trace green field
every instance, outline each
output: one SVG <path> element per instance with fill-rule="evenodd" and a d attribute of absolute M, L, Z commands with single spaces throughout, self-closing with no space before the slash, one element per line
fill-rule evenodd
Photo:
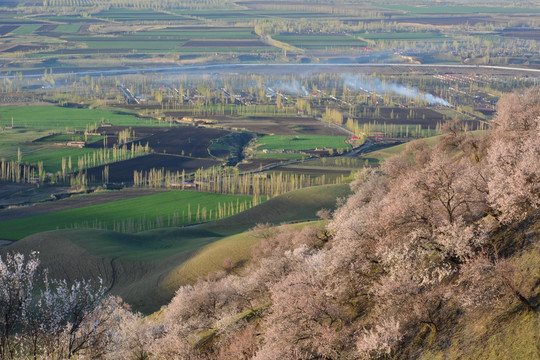
<path fill-rule="evenodd" d="M 39 129 L 50 131 L 85 130 L 88 124 L 90 126 L 98 125 L 103 120 L 114 125 L 125 126 L 142 126 L 149 125 L 156 126 L 160 124 L 156 121 L 152 121 L 147 119 L 140 119 L 130 114 L 98 109 L 82 109 L 53 106 L 6 106 L 0 108 L 0 126 L 4 127 L 9 125 L 13 122 L 16 128 L 22 127 L 26 128 Z"/>
<path fill-rule="evenodd" d="M 46 136 L 48 132 L 39 130 L 20 128 L 1 130 L 0 126 L 0 158 L 16 158 L 19 147 L 23 154 L 29 155 L 34 154 L 38 154 L 44 151 L 50 151 L 47 145 L 32 144 L 31 142 L 36 139 Z"/>
<path fill-rule="evenodd" d="M 46 172 L 55 173 L 62 170 L 62 158 L 66 158 L 66 161 L 71 155 L 73 172 L 77 169 L 77 160 L 79 156 L 83 156 L 85 154 L 91 154 L 98 151 L 96 149 L 78 148 L 67 148 L 59 150 L 50 147 L 51 152 L 42 152 L 32 155 L 26 157 L 23 151 L 22 162 L 29 164 L 37 165 L 39 161 L 42 161 Z"/>
<path fill-rule="evenodd" d="M 102 36 L 70 35 L 63 36 L 62 39 L 72 42 L 85 44 L 87 49 L 102 50 L 107 50 L 107 52 L 114 50 L 122 51 L 129 50 L 152 52 L 158 51 L 165 52 L 180 51 L 184 52 L 189 51 L 204 52 L 221 51 L 225 52 L 232 51 L 247 51 L 251 49 L 239 47 L 231 48 L 227 48 L 227 40 L 256 40 L 259 38 L 252 33 L 252 29 L 243 27 L 239 28 L 203 27 L 199 29 L 175 27 L 156 30 L 144 30 L 129 34 L 103 37 Z M 195 46 L 186 48 L 179 50 L 178 48 L 184 45 L 188 40 L 213 40 L 213 44 L 209 47 Z"/>
<path fill-rule="evenodd" d="M 74 33 L 79 31 L 81 27 L 81 24 L 63 24 L 58 26 L 57 26 L 54 31 L 59 32 L 61 32 Z"/>
<path fill-rule="evenodd" d="M 41 27 L 43 25 L 23 25 L 21 26 L 10 33 L 17 35 L 28 35 L 32 33 Z"/>
<path fill-rule="evenodd" d="M 242 196 L 204 193 L 191 191 L 172 191 L 144 197 L 122 200 L 109 203 L 39 215 L 0 223 L 0 238 L 19 239 L 29 235 L 50 230 L 81 227 L 86 228 L 120 229 L 139 231 L 155 228 L 172 226 L 174 217 L 174 225 L 179 226 L 203 221 L 202 216 L 203 208 L 206 213 L 206 220 L 210 220 L 210 210 L 212 210 L 212 218 L 216 219 L 218 215 L 217 206 L 227 206 L 227 215 L 232 215 L 231 211 L 236 213 L 243 202 L 248 207 L 254 199 L 250 196 Z M 202 217 L 196 217 L 199 208 Z"/>
<path fill-rule="evenodd" d="M 308 157 L 308 155 L 295 153 L 257 153 L 259 154 L 255 154 L 253 158 L 258 159 L 267 159 L 286 160 L 300 160 L 304 159 Z"/>
<path fill-rule="evenodd" d="M 55 147 L 50 147 L 44 148 L 39 152 L 34 153 L 31 155 L 25 155 L 25 151 L 28 147 L 23 147 L 22 154 L 22 162 L 28 164 L 37 166 L 38 162 L 43 162 L 44 171 L 54 174 L 62 170 L 62 159 L 64 158 L 66 162 L 66 169 L 67 173 L 79 171 L 78 158 L 85 156 L 89 163 L 82 168 L 87 168 L 117 161 L 125 160 L 134 157 L 146 155 L 148 153 L 136 152 L 132 155 L 130 151 L 118 151 L 115 159 L 113 150 L 105 151 L 103 149 L 87 148 L 78 148 L 74 147 L 68 148 L 63 148 L 59 150 Z M 69 157 L 71 157 L 72 169 L 68 169 Z M 16 160 L 16 157 L 11 157 L 10 160 Z M 95 162 L 94 159 L 94 152 L 95 154 Z"/>
<path fill-rule="evenodd" d="M 351 148 L 349 144 L 345 143 L 346 137 L 344 136 L 305 135 L 268 135 L 257 139 L 257 145 L 259 150 L 265 149 L 272 150 L 282 150 L 287 149 L 299 151 L 304 150 L 312 150 L 318 148 L 347 149 Z"/>

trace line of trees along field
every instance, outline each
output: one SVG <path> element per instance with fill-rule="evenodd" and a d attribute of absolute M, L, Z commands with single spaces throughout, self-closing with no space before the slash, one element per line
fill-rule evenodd
<path fill-rule="evenodd" d="M 333 213 L 329 223 L 299 228 L 257 226 L 252 232 L 259 240 L 252 250 L 251 262 L 240 265 L 225 259 L 222 270 L 194 284 L 181 287 L 172 300 L 157 316 L 142 321 L 110 298 L 102 298 L 102 292 L 81 292 L 82 284 L 69 289 L 61 283 L 38 295 L 32 291 L 37 267 L 35 257 L 27 261 L 20 255 L 3 255 L 0 264 L 0 303 L 10 305 L 0 307 L 0 355 L 8 360 L 25 356 L 53 359 L 68 358 L 77 355 L 79 359 L 103 358 L 204 359 L 377 359 L 413 357 L 429 354 L 459 356 L 502 352 L 501 357 L 533 358 L 537 355 L 539 268 L 540 147 L 540 89 L 534 88 L 526 92 L 507 95 L 499 103 L 493 129 L 483 138 L 464 132 L 459 120 L 448 125 L 439 143 L 430 148 L 422 139 L 409 143 L 405 152 L 386 161 L 381 169 L 364 169 L 351 184 L 353 194 Z M 327 219 L 329 211 L 320 211 L 320 215 Z"/>
<path fill-rule="evenodd" d="M 89 229 L 110 230 L 123 233 L 136 233 L 156 229 L 171 227 L 177 227 L 201 223 L 218 220 L 240 213 L 260 204 L 265 199 L 255 195 L 251 201 L 246 200 L 242 201 L 218 202 L 215 208 L 208 208 L 199 204 L 194 204 L 188 203 L 188 209 L 181 212 L 174 212 L 170 214 L 153 217 L 142 215 L 136 218 L 130 218 L 114 221 L 112 225 L 106 223 L 102 221 L 87 221 L 80 223 L 72 224 L 68 229 Z"/>
<path fill-rule="evenodd" d="M 149 154 L 151 150 L 148 145 L 133 144 L 129 149 L 127 145 L 118 147 L 114 146 L 110 149 L 106 148 L 99 149 L 92 153 L 77 157 L 76 167 L 70 156 L 66 157 L 62 157 L 61 170 L 62 179 L 65 179 L 66 175 L 74 171 L 81 171 L 85 169 L 119 161 L 131 159 L 138 156 Z"/>
<path fill-rule="evenodd" d="M 193 186 L 186 181 L 191 179 L 199 191 L 226 194 L 234 194 L 273 197 L 295 190 L 316 185 L 335 184 L 341 184 L 344 180 L 343 175 L 330 182 L 324 175 L 314 177 L 300 173 L 288 172 L 275 172 L 268 175 L 263 173 L 240 173 L 238 168 L 226 167 L 214 167 L 205 170 L 201 169 L 197 170 L 192 177 L 187 175 L 185 171 L 179 172 L 172 172 L 161 169 L 153 169 L 147 172 L 134 170 L 134 186 L 152 188 L 179 188 L 184 189 Z"/>

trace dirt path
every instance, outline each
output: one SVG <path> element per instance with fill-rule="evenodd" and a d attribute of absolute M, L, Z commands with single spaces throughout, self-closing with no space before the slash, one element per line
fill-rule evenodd
<path fill-rule="evenodd" d="M 125 189 L 121 190 L 107 191 L 78 196 L 73 196 L 65 199 L 37 204 L 6 209 L 0 211 L 0 222 L 5 221 L 28 217 L 30 216 L 71 209 L 100 204 L 126 199 L 149 195 L 165 191 L 156 189 Z"/>

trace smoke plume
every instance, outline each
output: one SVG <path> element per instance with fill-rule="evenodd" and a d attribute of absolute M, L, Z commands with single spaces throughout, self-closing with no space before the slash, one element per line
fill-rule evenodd
<path fill-rule="evenodd" d="M 306 96 L 309 94 L 305 86 L 301 85 L 298 80 L 294 79 L 290 81 L 286 82 L 280 81 L 274 84 L 273 83 L 273 88 L 287 93 L 293 95 L 299 95 Z"/>
<path fill-rule="evenodd" d="M 349 74 L 350 75 L 343 75 L 344 82 L 347 86 L 358 91 L 375 92 L 381 94 L 388 92 L 394 93 L 398 95 L 413 99 L 418 98 L 424 100 L 430 104 L 450 107 L 450 104 L 445 100 L 428 93 L 424 93 L 415 88 L 411 88 L 401 85 L 386 81 L 384 82 L 377 78 L 369 77 L 362 75 L 358 75 L 354 76 Z"/>

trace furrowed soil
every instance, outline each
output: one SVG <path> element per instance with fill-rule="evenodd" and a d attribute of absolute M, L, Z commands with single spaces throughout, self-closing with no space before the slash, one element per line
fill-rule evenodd
<path fill-rule="evenodd" d="M 146 144 L 157 153 L 182 155 L 199 158 L 209 158 L 213 157 L 208 153 L 208 148 L 213 140 L 229 134 L 229 132 L 220 129 L 189 127 L 175 127 L 164 131 L 160 131 L 152 135 L 138 139 L 136 143 Z"/>
<path fill-rule="evenodd" d="M 252 116 L 243 118 L 217 118 L 219 124 L 225 127 L 246 129 L 248 131 L 264 134 L 289 135 L 300 135 L 304 134 L 317 135 L 349 135 L 346 131 L 340 128 L 335 127 L 331 127 L 319 120 L 309 117 L 263 117 Z"/>
<path fill-rule="evenodd" d="M 133 183 L 134 171 L 147 172 L 153 169 L 174 172 L 185 170 L 186 174 L 193 172 L 200 168 L 209 168 L 220 164 L 222 162 L 216 160 L 185 157 L 176 155 L 154 154 L 144 156 L 87 169 L 87 177 L 95 181 L 102 182 L 102 176 L 105 165 L 109 167 L 109 183 L 124 183 L 129 184 Z"/>

